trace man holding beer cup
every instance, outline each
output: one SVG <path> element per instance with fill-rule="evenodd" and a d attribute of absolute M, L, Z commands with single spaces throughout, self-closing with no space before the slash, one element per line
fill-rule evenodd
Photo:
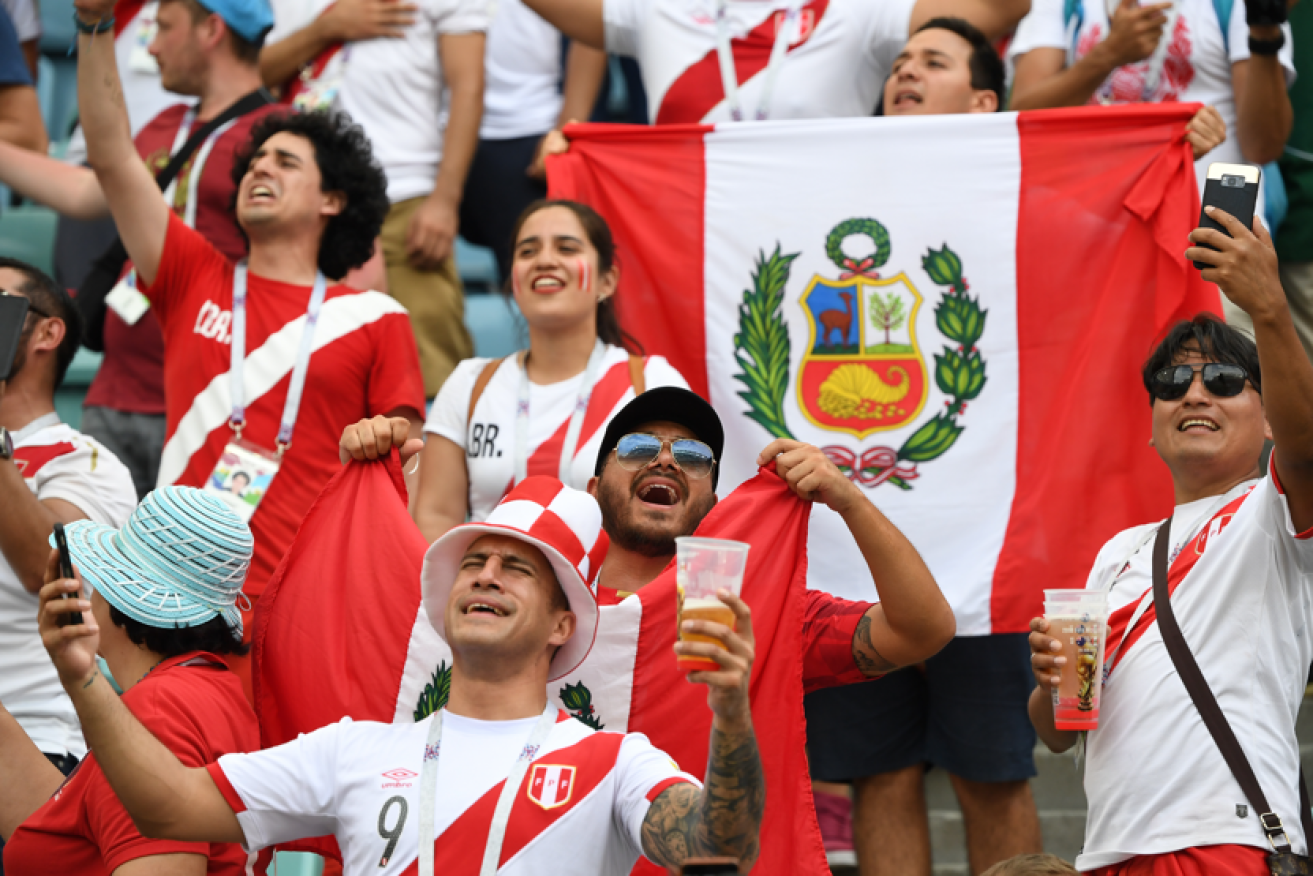
<path fill-rule="evenodd" d="M 1313 366 L 1298 339 L 1278 277 L 1277 259 L 1266 229 L 1256 220 L 1251 229 L 1211 206 L 1208 213 L 1230 233 L 1196 228 L 1184 257 L 1206 264 L 1202 274 L 1253 319 L 1255 341 L 1207 313 L 1175 325 L 1142 370 L 1152 407 L 1152 443 L 1172 474 L 1176 506 L 1169 521 L 1130 528 L 1110 539 L 1096 559 L 1085 589 L 1099 592 L 1111 612 L 1105 628 L 1090 632 L 1103 638 L 1102 693 L 1094 682 L 1085 776 L 1089 815 L 1079 870 L 1100 875 L 1177 873 L 1267 874 L 1270 845 L 1259 817 L 1278 818 L 1294 853 L 1308 853 L 1300 816 L 1300 759 L 1294 724 L 1313 657 L 1313 405 Z M 1167 526 L 1167 590 L 1185 642 L 1254 770 L 1271 812 L 1258 812 L 1231 772 L 1179 676 L 1165 645 L 1153 596 L 1152 549 L 1162 526 Z M 1080 668 L 1061 655 L 1060 626 L 1040 616 L 1031 622 L 1032 665 L 1038 683 L 1028 707 L 1039 737 L 1056 752 L 1076 744 L 1077 731 L 1055 727 L 1055 690 Z M 1049 591 L 1051 618 L 1072 616 L 1052 599 L 1070 591 Z M 1265 437 L 1276 444 L 1265 473 L 1259 465 Z"/>

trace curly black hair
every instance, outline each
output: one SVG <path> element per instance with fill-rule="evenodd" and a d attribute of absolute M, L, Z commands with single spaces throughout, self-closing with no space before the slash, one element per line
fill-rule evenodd
<path fill-rule="evenodd" d="M 1181 320 L 1174 325 L 1144 363 L 1142 370 L 1142 380 L 1152 403 L 1154 399 L 1152 381 L 1154 374 L 1190 352 L 1197 352 L 1212 361 L 1237 365 L 1245 369 L 1255 390 L 1261 395 L 1261 370 L 1256 344 L 1249 337 L 1211 313 L 1201 312 L 1190 320 Z"/>
<path fill-rule="evenodd" d="M 374 244 L 389 208 L 385 174 L 373 156 L 371 144 L 364 131 L 345 114 L 332 111 L 270 113 L 252 127 L 249 142 L 237 153 L 232 170 L 234 192 L 232 205 L 235 213 L 237 192 L 255 153 L 271 136 L 285 132 L 305 138 L 313 145 L 317 165 L 322 177 L 321 192 L 341 192 L 347 200 L 342 212 L 329 220 L 319 247 L 318 267 L 328 279 L 339 280 L 352 269 L 364 264 L 372 256 Z"/>
<path fill-rule="evenodd" d="M 241 635 L 229 626 L 222 616 L 217 616 L 202 624 L 190 627 L 164 628 L 153 627 L 137 621 L 110 604 L 110 617 L 115 626 L 123 628 L 130 641 L 166 658 L 199 651 L 220 655 L 244 656 L 249 653 L 249 645 L 243 644 Z"/>

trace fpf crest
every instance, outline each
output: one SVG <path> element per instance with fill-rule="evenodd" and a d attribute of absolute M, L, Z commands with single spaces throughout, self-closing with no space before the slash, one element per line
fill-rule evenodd
<path fill-rule="evenodd" d="M 946 288 L 933 311 L 935 327 L 950 342 L 934 357 L 933 380 L 946 397 L 945 408 L 920 424 L 898 448 L 861 443 L 870 436 L 911 426 L 922 413 L 929 395 L 931 375 L 919 339 L 925 300 L 912 277 L 902 271 L 883 278 L 878 270 L 888 262 L 892 248 L 886 227 L 872 218 L 855 218 L 838 224 L 826 238 L 826 254 L 839 270 L 838 277 L 812 276 L 797 301 L 807 320 L 808 336 L 796 377 L 790 374 L 791 344 L 783 308 L 792 263 L 800 253 L 782 254 L 778 243 L 773 254 L 760 253 L 753 274 L 753 287 L 744 292 L 735 342 L 738 379 L 746 389 L 738 394 L 749 404 L 747 415 L 776 437 L 794 438 L 784 416 L 784 400 L 791 386 L 802 414 L 815 428 L 852 435 L 858 446 L 831 445 L 821 448 L 852 480 L 871 488 L 887 481 L 905 490 L 919 475 L 916 466 L 945 454 L 965 428 L 957 422 L 969 401 L 978 397 L 985 383 L 985 363 L 976 345 L 984 331 L 986 312 L 968 295 L 960 258 L 946 245 L 940 250 L 929 249 L 920 262 L 928 282 Z M 858 258 L 845 255 L 844 242 L 860 234 L 874 249 Z"/>

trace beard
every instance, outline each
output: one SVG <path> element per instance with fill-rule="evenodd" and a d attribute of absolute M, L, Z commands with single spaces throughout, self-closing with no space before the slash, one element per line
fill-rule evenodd
<path fill-rule="evenodd" d="M 701 498 L 688 500 L 682 517 L 666 522 L 638 521 L 631 504 L 632 495 L 628 489 L 608 483 L 603 477 L 598 483 L 596 498 L 602 513 L 603 527 L 612 543 L 626 550 L 648 557 L 673 556 L 676 552 L 675 538 L 691 535 L 717 502 L 716 493 L 710 492 Z"/>

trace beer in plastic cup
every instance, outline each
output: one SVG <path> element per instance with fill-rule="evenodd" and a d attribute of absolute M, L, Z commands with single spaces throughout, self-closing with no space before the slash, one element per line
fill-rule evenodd
<path fill-rule="evenodd" d="M 682 628 L 684 620 L 700 620 L 716 622 L 734 629 L 735 617 L 731 608 L 719 599 L 718 592 L 725 589 L 737 596 L 741 591 L 749 545 L 734 541 L 693 537 L 676 538 L 677 550 L 676 562 L 678 602 L 677 619 L 679 640 L 707 642 L 725 647 L 720 640 L 709 636 L 685 633 Z M 678 665 L 682 671 L 717 670 L 721 665 L 705 658 L 679 656 Z"/>
<path fill-rule="evenodd" d="M 1106 591 L 1076 590 L 1045 590 L 1045 616 L 1050 625 L 1048 635 L 1061 643 L 1060 656 L 1066 657 L 1066 664 L 1059 669 L 1060 683 L 1052 693 L 1056 728 L 1062 730 L 1088 730 L 1097 728 L 1102 682 L 1102 668 L 1109 610 Z"/>

